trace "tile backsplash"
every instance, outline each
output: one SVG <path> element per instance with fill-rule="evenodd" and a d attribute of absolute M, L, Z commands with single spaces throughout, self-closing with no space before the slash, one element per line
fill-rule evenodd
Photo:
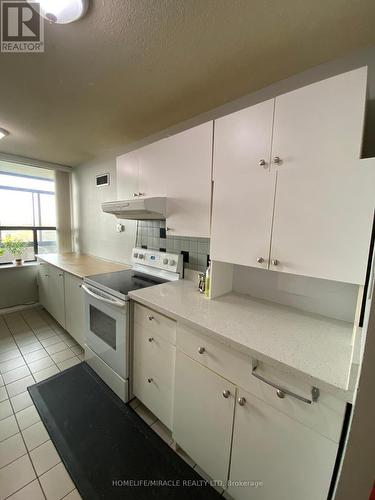
<path fill-rule="evenodd" d="M 207 268 L 210 248 L 210 238 L 196 238 L 177 236 L 169 236 L 166 232 L 166 226 L 165 221 L 138 221 L 137 231 L 136 246 L 141 247 L 165 251 L 176 253 L 184 255 L 184 267 L 190 269 L 202 272 Z"/>

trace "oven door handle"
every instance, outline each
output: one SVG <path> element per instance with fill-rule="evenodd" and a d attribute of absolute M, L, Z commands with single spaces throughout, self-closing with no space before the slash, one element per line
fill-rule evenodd
<path fill-rule="evenodd" d="M 119 307 L 125 307 L 125 303 L 122 301 L 113 297 L 114 298 L 107 298 L 101 295 L 96 294 L 92 289 L 83 283 L 82 285 L 82 289 L 89 295 L 100 301 Z"/>

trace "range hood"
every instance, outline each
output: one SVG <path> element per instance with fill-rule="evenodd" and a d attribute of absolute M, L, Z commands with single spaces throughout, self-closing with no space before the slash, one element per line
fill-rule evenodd
<path fill-rule="evenodd" d="M 166 220 L 166 197 L 143 197 L 145 198 L 140 198 L 118 201 L 106 202 L 102 204 L 102 208 L 103 212 L 112 214 L 120 219 L 143 220 Z"/>

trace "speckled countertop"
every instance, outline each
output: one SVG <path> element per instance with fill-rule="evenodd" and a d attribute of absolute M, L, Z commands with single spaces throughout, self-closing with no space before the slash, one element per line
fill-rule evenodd
<path fill-rule="evenodd" d="M 66 254 L 57 253 L 55 254 L 42 254 L 38 255 L 38 259 L 57 267 L 80 278 L 92 275 L 107 273 L 129 269 L 131 266 L 124 265 L 90 256 L 90 255 L 74 253 L 64 253 Z"/>
<path fill-rule="evenodd" d="M 211 301 L 197 291 L 195 283 L 185 280 L 181 280 L 135 291 L 129 293 L 131 299 L 156 310 L 176 320 L 184 322 L 216 336 L 221 340 L 233 347 L 265 361 L 274 361 L 286 368 L 295 370 L 315 381 L 319 381 L 344 391 L 348 389 L 353 353 L 352 337 L 353 333 L 353 325 L 346 322 L 307 313 L 293 308 L 235 293 L 231 293 Z"/>

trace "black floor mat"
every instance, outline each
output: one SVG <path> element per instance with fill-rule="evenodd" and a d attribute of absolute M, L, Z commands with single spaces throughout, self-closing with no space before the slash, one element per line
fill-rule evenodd
<path fill-rule="evenodd" d="M 131 408 L 123 403 L 97 376 L 86 363 L 81 363 L 65 371 L 28 388 L 30 394 L 45 426 L 76 486 L 84 500 L 111 499 L 141 500 L 146 499 L 197 499 L 212 500 L 220 498 L 219 494 L 210 486 L 189 466 L 158 436 L 150 428 Z"/>

